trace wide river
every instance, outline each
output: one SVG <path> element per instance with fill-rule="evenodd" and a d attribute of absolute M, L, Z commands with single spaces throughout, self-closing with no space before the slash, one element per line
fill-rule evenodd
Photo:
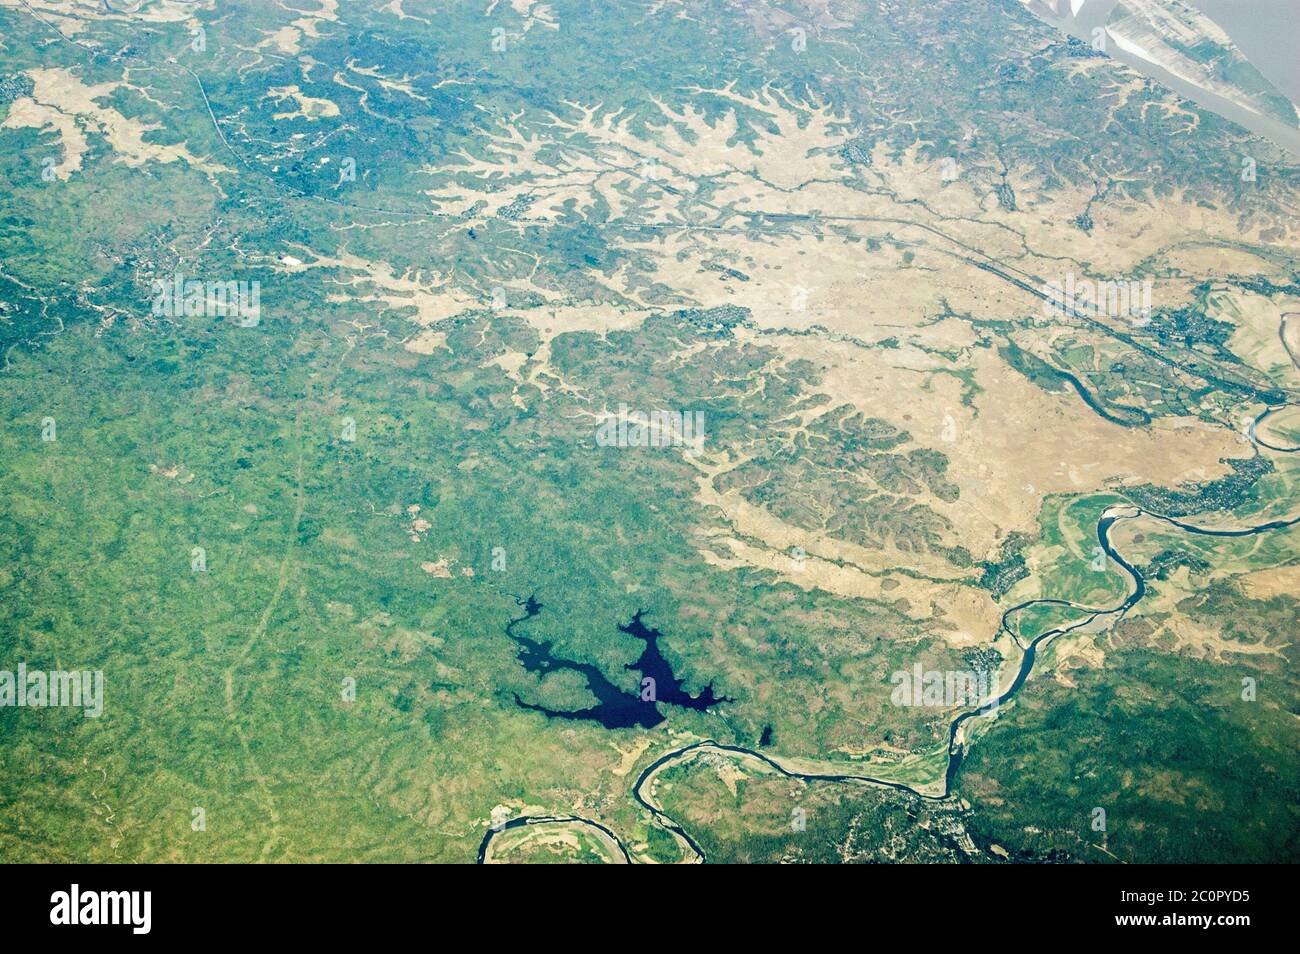
<path fill-rule="evenodd" d="M 1192 6 L 1214 19 L 1258 70 L 1280 90 L 1294 101 L 1300 100 L 1300 58 L 1294 53 L 1300 18 L 1300 0 L 1188 0 Z M 1166 70 L 1140 57 L 1115 48 L 1113 42 L 1107 51 L 1109 55 L 1194 102 L 1300 155 L 1300 129 L 1286 126 L 1277 120 L 1257 114 L 1174 76 Z M 1084 0 L 1076 15 L 1043 17 L 1070 34 L 1087 41 L 1095 27 L 1104 26 L 1120 0 Z"/>

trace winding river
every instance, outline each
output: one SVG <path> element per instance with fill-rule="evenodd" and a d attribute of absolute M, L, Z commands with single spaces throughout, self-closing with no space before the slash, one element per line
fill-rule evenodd
<path fill-rule="evenodd" d="M 672 749 L 655 759 L 641 772 L 631 790 L 634 800 L 678 842 L 686 863 L 703 863 L 708 860 L 700 844 L 654 800 L 654 782 L 663 771 L 709 751 L 760 763 L 785 777 L 806 782 L 851 782 L 895 790 L 925 801 L 941 802 L 952 796 L 966 747 L 968 722 L 1010 701 L 1026 684 L 1040 649 L 1058 637 L 1100 623 L 1111 625 L 1123 618 L 1146 594 L 1146 582 L 1140 571 L 1125 559 L 1111 543 L 1111 531 L 1118 523 L 1144 517 L 1163 522 L 1186 533 L 1221 538 L 1239 538 L 1284 529 L 1300 523 L 1300 516 L 1274 520 L 1242 528 L 1226 529 L 1199 526 L 1132 505 L 1110 505 L 1101 512 L 1096 527 L 1097 541 L 1109 560 L 1114 561 L 1131 580 L 1131 592 L 1115 606 L 1107 608 L 1088 608 L 1060 598 L 1039 598 L 1009 607 L 1001 616 L 1000 628 L 1015 636 L 1009 625 L 1010 617 L 1031 607 L 1045 605 L 1069 606 L 1086 614 L 1070 624 L 1045 630 L 1025 645 L 1016 675 L 1006 690 L 990 705 L 962 712 L 950 724 L 947 736 L 947 764 L 941 790 L 863 774 L 799 771 L 777 758 L 746 747 L 704 739 Z M 478 850 L 478 863 L 487 861 L 492 842 L 503 831 L 534 825 L 556 824 L 579 825 L 591 828 L 616 848 L 623 862 L 633 861 L 627 846 L 613 831 L 597 822 L 576 816 L 521 816 L 486 832 Z M 1300 448 L 1275 447 L 1260 440 L 1254 430 L 1269 415 L 1300 404 L 1287 403 L 1269 407 L 1248 427 L 1248 436 L 1256 445 L 1278 453 L 1300 452 Z M 1288 338 L 1288 321 L 1300 313 L 1283 314 L 1278 334 L 1294 365 L 1300 370 L 1300 356 Z"/>
<path fill-rule="evenodd" d="M 1259 436 L 1257 432 L 1258 427 L 1268 418 L 1292 408 L 1300 408 L 1300 402 L 1287 402 L 1268 407 L 1251 422 L 1248 431 L 1249 438 L 1260 446 L 1276 452 L 1287 453 L 1300 452 L 1300 446 L 1280 446 L 1269 443 Z M 1292 342 L 1289 336 L 1290 332 L 1289 319 L 1300 317 L 1300 313 L 1286 313 L 1282 315 L 1279 330 L 1279 337 L 1283 347 L 1296 368 L 1300 370 L 1300 345 Z"/>

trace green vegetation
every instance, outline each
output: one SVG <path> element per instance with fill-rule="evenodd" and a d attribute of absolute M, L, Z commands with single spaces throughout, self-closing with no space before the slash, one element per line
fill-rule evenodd
<path fill-rule="evenodd" d="M 1113 73 L 1075 70 L 1091 50 L 1058 37 L 1014 3 L 849 4 L 797 51 L 787 32 L 803 5 L 695 0 L 653 16 L 645 5 L 559 0 L 543 5 L 452 3 L 430 18 L 371 2 L 196 7 L 206 46 L 149 0 L 127 14 L 109 5 L 36 18 L 25 4 L 0 9 L 0 668 L 103 670 L 105 713 L 0 706 L 0 859 L 112 862 L 472 861 L 495 811 L 597 818 L 642 860 L 678 861 L 677 841 L 630 797 L 640 772 L 663 753 L 701 737 L 932 786 L 942 777 L 953 708 L 892 705 L 891 672 L 995 668 L 1016 648 L 990 631 L 1008 606 L 1042 597 L 1104 607 L 1124 599 L 1132 581 L 1093 552 L 1100 512 L 1128 501 L 1158 513 L 1277 517 L 1295 500 L 1295 463 L 1259 454 L 1200 484 L 1081 486 L 1016 512 L 977 467 L 993 450 L 910 412 L 916 394 L 983 422 L 1004 412 L 998 375 L 1086 405 L 1108 432 L 1147 436 L 1163 417 L 1210 427 L 1217 411 L 1291 395 L 1230 348 L 1236 325 L 1206 316 L 1210 284 L 1137 331 L 1066 322 L 1046 333 L 1009 296 L 981 319 L 947 306 L 952 277 L 1021 295 L 992 265 L 1065 259 L 1039 242 L 1045 196 L 1099 193 L 1075 222 L 1089 234 L 1118 209 L 1176 196 L 1259 227 L 1292 210 L 1300 166 L 1203 111 L 1193 132 L 1149 84 L 1115 94 Z M 798 783 L 743 760 L 703 757 L 665 771 L 656 799 L 717 861 L 895 861 L 1096 860 L 1086 825 L 1091 805 L 1114 806 L 1107 850 L 1123 860 L 1295 859 L 1294 647 L 1246 654 L 1258 631 L 1295 628 L 1290 597 L 1252 598 L 1235 574 L 1295 564 L 1294 536 L 1209 541 L 1162 528 L 1136 560 L 1166 604 L 1097 639 L 1106 664 L 1057 680 L 1042 672 L 970 749 L 954 798 L 939 804 L 859 783 Z M 670 705 L 651 731 L 552 719 L 519 703 L 570 711 L 593 705 L 592 681 L 524 667 L 506 628 L 530 596 L 546 605 L 526 632 L 625 693 L 640 693 L 639 641 L 618 626 L 643 611 L 683 692 L 726 697 L 705 712 Z M 705 450 L 603 446 L 597 428 L 617 407 L 703 413 Z M 261 317 L 160 314 L 153 302 L 176 279 L 258 283 Z M 860 290 L 859 253 L 903 271 L 878 329 L 835 324 L 815 311 Z M 502 861 L 606 861 L 609 844 L 576 827 L 567 839 L 515 828 L 500 844 Z M 879 168 L 924 169 L 956 159 L 967 211 L 943 211 L 943 180 L 921 197 L 892 193 Z M 1176 612 L 1206 621 L 1232 650 L 1213 658 L 1188 652 L 1166 623 Z M 1040 602 L 1007 621 L 1022 640 L 1079 617 L 1076 608 Z M 808 315 L 759 314 L 804 273 L 822 283 Z M 1275 300 L 1296 292 L 1294 262 L 1232 282 Z M 813 208 L 824 162 L 867 212 Z M 1249 188 L 1232 174 L 1247 143 L 1270 172 Z M 667 143 L 680 167 L 651 175 L 640 152 Z M 814 573 L 785 569 L 795 551 L 818 544 Z M 942 232 L 965 227 L 1009 263 Z M 1259 679 L 1259 703 L 1235 700 L 1243 674 Z M 1186 568 L 1206 585 L 1175 592 Z M 747 190 L 788 204 L 756 209 Z"/>
<path fill-rule="evenodd" d="M 1249 656 L 1226 666 L 1136 649 L 1114 654 L 1107 661 L 1130 675 L 1121 682 L 1093 670 L 1072 673 L 1073 687 L 1045 679 L 1033 682 L 974 749 L 961 770 L 962 788 L 976 808 L 971 825 L 977 838 L 1033 855 L 1050 854 L 1082 862 L 1133 861 L 1157 857 L 1173 863 L 1213 863 L 1229 857 L 1241 862 L 1287 862 L 1296 856 L 1297 807 L 1291 794 L 1300 780 L 1300 765 L 1293 742 L 1295 681 L 1269 665 L 1266 675 Z M 1241 678 L 1255 676 L 1261 687 L 1258 701 L 1243 702 Z M 1094 830 L 1096 808 L 1105 810 L 1105 832 Z"/>

